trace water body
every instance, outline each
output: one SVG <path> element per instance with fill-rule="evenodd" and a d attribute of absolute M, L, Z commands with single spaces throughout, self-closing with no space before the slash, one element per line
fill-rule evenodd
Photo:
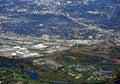
<path fill-rule="evenodd" d="M 101 68 L 100 71 L 104 73 L 111 74 L 113 74 L 113 72 L 107 68 Z"/>
<path fill-rule="evenodd" d="M 24 66 L 20 66 L 8 65 L 0 65 L 1 66 L 8 66 L 13 67 L 17 67 L 21 68 L 21 70 L 25 72 L 31 77 L 35 80 L 39 80 L 39 78 L 36 73 L 30 71 L 26 69 L 25 68 Z"/>
<path fill-rule="evenodd" d="M 20 68 L 30 76 L 35 80 L 39 80 L 39 78 L 36 73 L 30 71 L 26 69 L 25 68 L 24 66 L 20 66 Z"/>

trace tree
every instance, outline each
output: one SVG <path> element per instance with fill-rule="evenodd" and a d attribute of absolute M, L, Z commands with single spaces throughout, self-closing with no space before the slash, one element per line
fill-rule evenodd
<path fill-rule="evenodd" d="M 114 80 L 114 84 L 120 84 L 120 67 L 116 68 L 114 72 L 115 72 L 115 76 L 116 76 Z"/>

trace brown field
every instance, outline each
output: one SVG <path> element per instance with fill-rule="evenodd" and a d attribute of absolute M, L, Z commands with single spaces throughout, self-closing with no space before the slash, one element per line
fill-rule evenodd
<path fill-rule="evenodd" d="M 92 50 L 96 49 L 95 53 L 97 54 L 106 55 L 110 53 L 111 51 L 112 50 L 107 47 L 94 47 L 84 46 L 86 47 L 74 48 L 69 51 L 72 53 L 77 53 L 81 51 L 83 51 L 80 53 L 82 53 L 86 54 L 84 53 L 89 54 L 87 53 L 92 54 L 92 52 L 95 52 Z"/>
<path fill-rule="evenodd" d="M 120 60 L 118 59 L 113 59 L 116 61 L 115 64 L 120 64 Z"/>
<path fill-rule="evenodd" d="M 78 48 L 74 48 L 70 50 L 70 52 L 75 53 L 79 52 L 80 51 L 90 51 L 94 48 L 92 47 L 85 46 L 85 47 Z"/>
<path fill-rule="evenodd" d="M 112 50 L 108 48 L 110 47 L 103 47 L 105 46 L 101 47 L 95 47 L 85 46 L 83 47 L 77 48 L 73 48 L 69 51 L 72 53 L 78 53 L 89 56 L 98 56 L 107 60 L 111 59 L 110 58 L 110 55 L 109 54 L 111 51 Z M 118 61 L 116 62 L 120 64 L 120 61 Z M 96 51 L 94 51 L 95 48 Z"/>
<path fill-rule="evenodd" d="M 65 56 L 73 60 L 74 62 L 77 58 L 78 57 L 71 56 Z"/>

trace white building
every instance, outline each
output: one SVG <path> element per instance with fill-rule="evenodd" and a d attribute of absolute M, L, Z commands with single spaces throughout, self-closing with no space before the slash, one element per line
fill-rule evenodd
<path fill-rule="evenodd" d="M 22 56 L 25 58 L 32 57 L 37 57 L 41 56 L 37 53 L 30 53 Z"/>
<path fill-rule="evenodd" d="M 35 45 L 31 48 L 38 49 L 43 49 L 47 47 L 46 45 L 42 44 L 39 44 Z"/>
<path fill-rule="evenodd" d="M 48 40 L 49 39 L 49 35 L 45 34 L 43 34 L 42 37 L 43 40 Z"/>

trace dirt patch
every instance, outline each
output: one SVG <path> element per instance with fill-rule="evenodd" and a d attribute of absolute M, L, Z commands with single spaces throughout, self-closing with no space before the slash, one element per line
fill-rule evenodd
<path fill-rule="evenodd" d="M 80 51 L 87 51 L 88 52 L 92 50 L 94 48 L 90 47 L 85 46 L 87 47 L 75 48 L 71 49 L 70 52 L 74 53 L 78 53 Z"/>
<path fill-rule="evenodd" d="M 120 64 L 120 60 L 118 59 L 113 59 L 115 60 L 115 64 Z"/>
<path fill-rule="evenodd" d="M 65 56 L 73 60 L 74 62 L 77 58 L 78 57 L 69 56 Z"/>
<path fill-rule="evenodd" d="M 70 52 L 75 53 L 79 52 L 81 49 L 82 48 L 74 48 L 70 50 Z"/>

